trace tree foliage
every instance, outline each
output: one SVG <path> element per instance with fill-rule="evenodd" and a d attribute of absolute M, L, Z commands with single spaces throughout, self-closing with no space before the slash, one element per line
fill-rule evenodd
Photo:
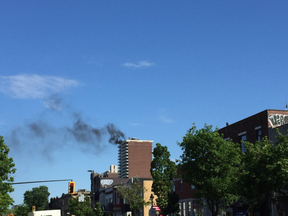
<path fill-rule="evenodd" d="M 70 213 L 70 215 L 81 216 L 93 216 L 94 214 L 94 212 L 92 208 L 91 207 L 90 197 L 85 195 L 84 202 L 79 202 L 79 197 L 75 198 L 71 197 L 68 202 L 68 208 L 66 211 Z M 101 210 L 101 205 L 100 208 Z"/>
<path fill-rule="evenodd" d="M 179 206 L 179 198 L 178 194 L 177 194 L 173 191 L 168 194 L 168 202 L 166 206 L 163 211 L 163 215 L 170 215 L 168 214 L 173 213 L 174 215 L 178 215 L 179 211 L 180 211 Z"/>
<path fill-rule="evenodd" d="M 238 193 L 250 206 L 251 210 L 256 207 L 262 204 L 268 196 L 277 207 L 278 214 L 282 215 L 283 211 L 283 207 L 281 204 L 282 197 L 288 195 L 288 187 L 287 183 L 288 175 L 288 135 L 283 135 L 279 133 L 277 137 L 278 141 L 274 144 L 265 137 L 261 142 L 257 142 L 254 144 L 247 142 L 245 144 L 247 151 L 242 160 L 244 167 L 238 184 L 240 187 Z"/>
<path fill-rule="evenodd" d="M 142 187 L 141 181 L 137 178 L 133 178 L 133 182 L 131 182 L 124 186 L 119 186 L 118 189 L 119 192 L 122 197 L 125 198 L 125 202 L 130 205 L 130 209 L 133 210 L 138 210 L 144 206 L 148 205 L 149 203 L 144 200 L 143 195 L 146 190 L 146 189 Z"/>
<path fill-rule="evenodd" d="M 205 124 L 204 128 L 197 130 L 195 125 L 193 124 L 192 128 L 188 130 L 181 143 L 178 143 L 183 151 L 180 164 L 183 181 L 195 186 L 196 190 L 194 196 L 199 199 L 203 199 L 210 210 L 213 216 L 218 215 L 219 209 L 227 206 L 236 200 L 237 196 L 235 190 L 237 181 L 240 174 L 239 167 L 241 159 L 241 154 L 239 144 L 235 144 L 231 141 L 225 141 L 215 128 L 213 132 L 212 127 Z"/>
<path fill-rule="evenodd" d="M 27 213 L 31 211 L 31 209 L 25 204 L 20 204 L 22 205 L 17 205 L 14 209 L 14 215 L 17 216 L 26 216 L 29 214 Z"/>
<path fill-rule="evenodd" d="M 96 202 L 94 210 L 95 216 L 103 216 L 104 214 L 103 210 L 102 210 L 100 202 Z"/>
<path fill-rule="evenodd" d="M 178 200 L 177 205 L 178 209 L 172 208 L 177 203 L 172 202 L 178 199 L 173 196 L 177 196 L 177 194 L 172 195 L 172 181 L 176 176 L 177 172 L 177 168 L 176 163 L 170 160 L 170 153 L 166 146 L 162 146 L 160 143 L 156 143 L 156 146 L 153 151 L 153 159 L 151 163 L 151 167 L 150 171 L 153 179 L 152 190 L 157 197 L 156 201 L 158 206 L 161 210 L 161 214 L 167 215 L 170 211 L 176 211 L 179 209 Z M 168 202 L 172 206 L 167 206 Z M 171 198 L 171 200 L 168 199 Z"/>
<path fill-rule="evenodd" d="M 9 193 L 13 192 L 14 190 L 10 183 L 14 181 L 14 178 L 10 175 L 15 173 L 16 172 L 15 165 L 12 158 L 8 156 L 10 150 L 4 142 L 4 140 L 3 136 L 0 136 L 0 213 L 2 213 L 6 212 L 7 208 L 14 202 L 12 198 L 10 197 Z"/>
<path fill-rule="evenodd" d="M 36 210 L 44 210 L 48 201 L 48 198 L 50 194 L 48 190 L 48 187 L 44 186 L 39 186 L 41 187 L 34 187 L 30 192 L 29 190 L 24 193 L 24 203 L 30 208 L 28 209 L 32 209 L 32 205 L 36 207 Z"/>

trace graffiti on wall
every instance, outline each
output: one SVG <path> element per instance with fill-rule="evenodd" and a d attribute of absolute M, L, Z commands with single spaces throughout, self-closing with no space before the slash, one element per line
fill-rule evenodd
<path fill-rule="evenodd" d="M 275 127 L 277 127 L 283 125 L 288 124 L 288 115 L 276 114 L 271 114 L 273 115 L 269 115 L 268 120 L 270 124 L 270 126 L 274 128 Z"/>

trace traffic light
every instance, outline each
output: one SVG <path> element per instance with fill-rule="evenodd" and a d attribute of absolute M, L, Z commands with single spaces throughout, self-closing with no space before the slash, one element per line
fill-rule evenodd
<path fill-rule="evenodd" d="M 34 206 L 32 206 L 32 212 L 35 212 L 36 211 L 36 207 Z"/>
<path fill-rule="evenodd" d="M 10 216 L 13 216 L 13 213 L 11 213 Z"/>
<path fill-rule="evenodd" d="M 69 182 L 68 193 L 70 194 L 74 194 L 75 192 L 75 182 Z"/>

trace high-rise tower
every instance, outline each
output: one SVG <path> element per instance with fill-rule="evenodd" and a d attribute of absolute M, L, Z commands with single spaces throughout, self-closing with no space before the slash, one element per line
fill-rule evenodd
<path fill-rule="evenodd" d="M 138 140 L 134 138 L 129 139 L 120 144 L 119 145 L 119 157 L 118 155 L 119 164 L 118 169 L 119 167 L 119 177 L 122 178 L 131 178 L 137 176 L 141 178 L 152 178 L 150 172 L 151 163 L 152 159 L 152 142 L 154 141 L 146 140 Z"/>

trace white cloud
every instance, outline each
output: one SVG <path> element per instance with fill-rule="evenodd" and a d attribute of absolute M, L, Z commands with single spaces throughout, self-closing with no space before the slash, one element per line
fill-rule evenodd
<path fill-rule="evenodd" d="M 145 67 L 149 67 L 154 66 L 154 63 L 153 63 L 146 61 L 139 61 L 137 64 L 133 63 L 126 63 L 122 64 L 126 67 L 137 68 Z"/>
<path fill-rule="evenodd" d="M 1 92 L 15 98 L 43 98 L 48 95 L 59 93 L 65 90 L 66 88 L 78 85 L 78 82 L 74 80 L 70 80 L 59 77 L 51 76 L 41 76 L 33 74 L 21 74 L 23 75 L 7 76 L 0 76 L 0 92 Z"/>
<path fill-rule="evenodd" d="M 173 123 L 174 121 L 173 120 L 169 118 L 164 116 L 160 116 L 159 118 L 162 122 L 167 123 Z"/>

